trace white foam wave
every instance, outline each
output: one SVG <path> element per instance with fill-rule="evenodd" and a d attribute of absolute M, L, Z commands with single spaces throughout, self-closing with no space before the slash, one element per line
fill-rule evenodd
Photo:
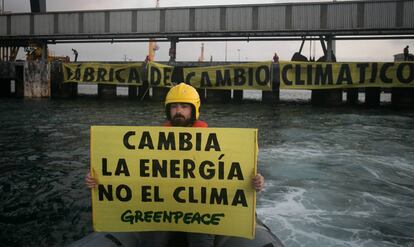
<path fill-rule="evenodd" d="M 364 167 L 365 171 L 366 170 L 378 180 L 379 180 L 393 187 L 407 191 L 411 192 L 409 193 L 414 193 L 414 189 L 411 188 L 403 185 L 402 184 L 398 184 L 387 178 L 387 176 L 383 174 L 379 170 L 368 167 Z"/>
<path fill-rule="evenodd" d="M 324 156 L 326 152 L 322 149 L 315 147 L 307 147 L 308 144 L 300 144 L 296 143 L 294 147 L 290 144 L 285 144 L 275 147 L 260 150 L 263 155 L 267 157 L 276 157 L 294 159 L 300 159 L 306 157 L 308 158 Z"/>
<path fill-rule="evenodd" d="M 337 219 L 358 218 L 367 218 L 371 216 L 372 211 L 358 211 L 349 209 L 341 211 L 328 211 L 319 208 L 308 200 L 306 195 L 307 190 L 303 188 L 285 186 L 281 192 L 275 194 L 280 199 L 276 201 L 269 198 L 263 198 L 259 200 L 263 202 L 257 210 L 259 216 L 276 234 L 284 242 L 286 246 L 301 246 L 305 247 L 322 246 L 347 246 L 351 247 L 368 246 L 373 246 L 374 241 L 362 237 L 363 233 L 367 231 L 359 226 L 350 226 L 338 224 Z M 388 242 L 385 246 L 398 246 Z"/>

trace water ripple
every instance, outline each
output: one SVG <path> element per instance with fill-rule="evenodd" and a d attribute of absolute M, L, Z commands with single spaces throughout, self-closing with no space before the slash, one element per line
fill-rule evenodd
<path fill-rule="evenodd" d="M 288 247 L 299 246 L 313 247 L 328 246 L 355 246 L 374 247 L 414 246 L 412 234 L 414 230 L 414 161 L 414 113 L 401 111 L 397 113 L 387 109 L 316 108 L 300 103 L 271 106 L 251 102 L 239 105 L 204 105 L 200 116 L 213 127 L 257 128 L 259 132 L 259 171 L 266 177 L 265 190 L 258 196 L 257 209 L 258 215 Z M 164 112 L 160 103 L 148 103 L 123 100 L 111 101 L 102 101 L 91 99 L 63 100 L 28 100 L 0 99 L 0 193 L 0 241 L 3 246 L 64 246 L 92 232 L 90 192 L 82 183 L 89 166 L 89 129 L 91 125 L 160 125 L 163 121 Z"/>

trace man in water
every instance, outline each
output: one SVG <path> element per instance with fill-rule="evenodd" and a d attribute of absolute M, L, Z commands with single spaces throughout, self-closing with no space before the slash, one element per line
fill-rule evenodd
<path fill-rule="evenodd" d="M 163 126 L 180 127 L 197 127 L 204 128 L 208 127 L 207 123 L 198 119 L 200 111 L 200 98 L 195 88 L 184 83 L 181 83 L 171 88 L 166 97 L 165 108 L 167 121 Z M 154 231 L 152 232 L 141 232 L 139 237 L 140 239 L 140 246 L 151 247 L 163 247 L 168 246 L 168 242 L 174 232 L 168 232 Z M 189 247 L 214 247 L 214 240 L 215 236 L 210 234 L 194 233 L 187 233 L 187 242 Z M 252 186 L 258 193 L 264 188 L 264 179 L 261 174 L 257 174 L 252 180 Z M 88 173 L 85 180 L 86 185 L 90 188 L 94 188 L 97 184 L 96 180 Z"/>

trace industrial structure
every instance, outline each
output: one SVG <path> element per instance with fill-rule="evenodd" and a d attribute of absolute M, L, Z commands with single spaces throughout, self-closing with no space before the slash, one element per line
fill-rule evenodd
<path fill-rule="evenodd" d="M 2 61 L 12 61 L 18 48 L 36 45 L 42 52 L 41 57 L 45 62 L 48 57 L 47 44 L 106 42 L 150 42 L 149 53 L 151 60 L 157 47 L 155 42 L 170 42 L 170 62 L 175 62 L 177 42 L 196 41 L 251 41 L 274 40 L 304 40 L 316 37 L 325 49 L 324 61 L 334 61 L 333 40 L 382 39 L 414 39 L 414 0 L 384 0 L 296 3 L 189 7 L 183 7 L 132 9 L 46 12 L 46 0 L 30 0 L 32 13 L 8 13 L 0 15 L 0 42 Z M 342 90 L 313 90 L 312 101 L 324 104 L 328 102 L 338 102 L 342 95 Z M 263 94 L 265 99 L 277 100 L 276 92 L 270 95 Z M 6 76 L 4 71 L 16 71 L 1 68 L 3 78 L 10 78 L 13 72 Z M 375 102 L 379 96 L 380 88 L 374 92 Z M 176 66 L 186 66 L 190 64 L 176 64 Z"/>

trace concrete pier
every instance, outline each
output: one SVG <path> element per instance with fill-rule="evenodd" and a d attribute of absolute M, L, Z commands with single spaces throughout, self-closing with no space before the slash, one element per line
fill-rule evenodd
<path fill-rule="evenodd" d="M 358 104 L 358 92 L 359 92 L 358 88 L 348 88 L 350 89 L 346 89 L 346 100 L 347 104 L 352 105 Z"/>
<path fill-rule="evenodd" d="M 0 62 L 0 97 L 10 97 L 12 96 L 11 89 L 11 79 L 15 77 L 15 71 L 14 66 L 10 66 L 13 64 L 6 62 Z"/>
<path fill-rule="evenodd" d="M 392 93 L 391 98 L 392 106 L 396 108 L 410 109 L 414 109 L 414 88 L 392 88 Z"/>
<path fill-rule="evenodd" d="M 59 63 L 51 63 L 51 97 L 54 98 L 72 98 L 77 97 L 78 91 L 78 85 L 79 84 L 70 82 L 68 83 L 64 83 L 63 80 L 63 73 L 61 69 L 61 64 Z"/>
<path fill-rule="evenodd" d="M 262 91 L 262 102 L 268 104 L 272 104 L 277 103 L 279 102 L 280 92 L 279 90 L 274 90 L 272 91 Z"/>
<path fill-rule="evenodd" d="M 229 103 L 231 100 L 231 90 L 206 90 L 206 102 L 209 103 Z"/>
<path fill-rule="evenodd" d="M 380 98 L 381 88 L 373 87 L 371 88 L 365 88 L 365 105 L 369 107 L 378 107 L 380 104 Z"/>
<path fill-rule="evenodd" d="M 337 106 L 342 104 L 342 90 L 340 89 L 330 89 L 328 90 L 312 90 L 311 99 L 312 104 L 318 106 Z"/>
<path fill-rule="evenodd" d="M 20 98 L 24 96 L 23 81 L 20 79 L 14 79 L 2 78 L 4 79 L 0 79 L 0 97 L 15 97 Z M 14 87 L 12 87 L 12 84 L 14 84 Z"/>
<path fill-rule="evenodd" d="M 200 97 L 200 99 L 201 103 L 205 103 L 206 101 L 206 90 L 204 89 L 196 89 Z"/>
<path fill-rule="evenodd" d="M 138 87 L 136 86 L 128 86 L 128 98 L 131 99 L 137 99 L 138 97 Z"/>
<path fill-rule="evenodd" d="M 0 78 L 0 97 L 10 97 L 12 96 L 11 89 L 11 79 L 6 78 L 2 78 L 1 80 Z"/>
<path fill-rule="evenodd" d="M 152 90 L 152 100 L 154 101 L 158 101 L 162 102 L 165 101 L 166 96 L 169 90 L 169 88 L 159 87 L 153 87 Z"/>
<path fill-rule="evenodd" d="M 272 91 L 262 91 L 262 102 L 268 104 L 274 104 L 279 102 L 280 98 L 280 91 L 279 87 L 280 83 L 280 76 L 279 63 L 273 63 L 272 66 L 273 79 L 272 84 Z"/>
<path fill-rule="evenodd" d="M 29 61 L 24 63 L 24 97 L 33 98 L 46 97 L 50 97 L 51 93 L 50 92 L 50 63 L 43 61 Z"/>
<path fill-rule="evenodd" d="M 98 98 L 103 99 L 111 99 L 116 98 L 117 94 L 116 93 L 116 85 L 104 84 L 98 84 Z"/>
<path fill-rule="evenodd" d="M 15 67 L 15 97 L 22 98 L 24 97 L 24 65 L 22 64 L 16 64 Z"/>
<path fill-rule="evenodd" d="M 243 90 L 233 90 L 233 102 L 236 103 L 242 103 L 243 99 Z"/>
<path fill-rule="evenodd" d="M 51 97 L 54 98 L 73 98 L 77 97 L 78 93 L 78 87 L 77 83 L 52 83 L 51 86 Z"/>
<path fill-rule="evenodd" d="M 0 97 L 24 97 L 24 64 L 20 62 L 19 63 L 7 62 L 0 62 Z M 12 90 L 12 83 L 14 83 L 14 90 Z"/>
<path fill-rule="evenodd" d="M 72 98 L 77 96 L 78 92 L 78 83 L 63 83 L 63 77 L 62 68 L 59 62 L 46 63 L 41 61 L 33 61 L 31 62 L 0 62 L 0 96 L 5 97 L 41 97 L 64 98 Z M 244 94 L 243 90 L 227 90 L 197 89 L 202 103 L 242 103 Z M 145 80 L 143 86 L 128 86 L 128 98 L 138 100 L 145 100 L 164 101 L 169 88 L 158 87 L 150 88 Z M 342 104 L 343 89 L 329 89 L 327 90 L 312 90 L 312 104 L 320 106 L 337 106 Z M 396 108 L 414 108 L 414 88 L 393 88 L 389 90 L 392 92 L 392 105 Z M 280 94 L 279 88 L 278 63 L 274 63 L 274 75 L 272 91 L 262 91 L 262 102 L 269 104 L 278 103 Z M 365 88 L 365 105 L 371 107 L 375 107 L 380 105 L 381 88 Z M 98 97 L 104 99 L 112 99 L 117 97 L 117 86 L 109 84 L 98 84 Z M 350 88 L 346 90 L 346 100 L 348 104 L 353 105 L 358 104 L 358 92 L 363 89 Z M 171 79 L 176 83 L 183 81 L 182 69 L 186 66 L 194 67 L 194 64 L 186 64 L 182 65 L 178 63 Z"/>

